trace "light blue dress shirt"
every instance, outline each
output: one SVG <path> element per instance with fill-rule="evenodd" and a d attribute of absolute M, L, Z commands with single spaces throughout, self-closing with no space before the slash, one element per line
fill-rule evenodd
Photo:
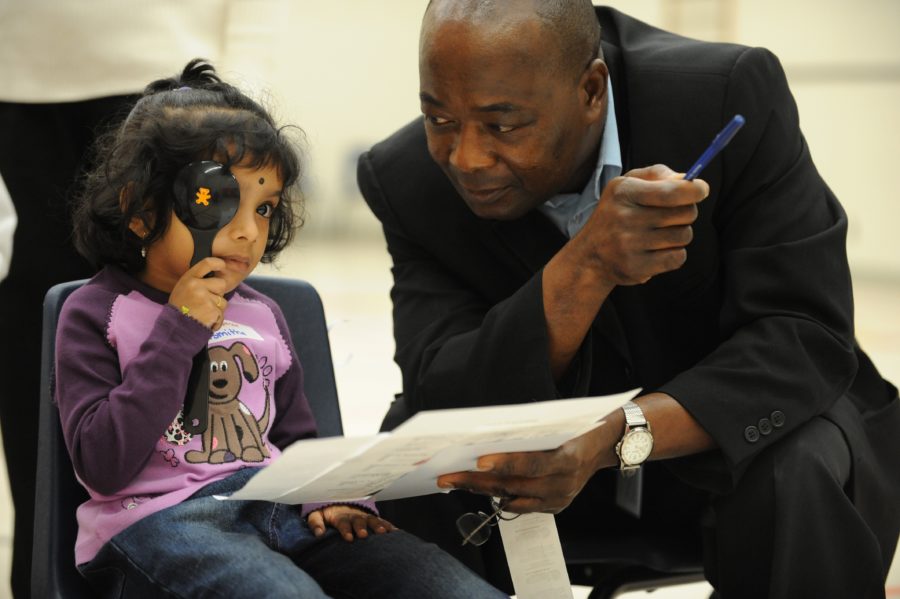
<path fill-rule="evenodd" d="M 622 173 L 622 162 L 611 79 L 607 79 L 608 106 L 596 170 L 581 193 L 560 194 L 552 197 L 537 209 L 550 219 L 565 236 L 571 239 L 579 232 L 592 213 L 598 202 L 601 192 L 608 182 Z"/>

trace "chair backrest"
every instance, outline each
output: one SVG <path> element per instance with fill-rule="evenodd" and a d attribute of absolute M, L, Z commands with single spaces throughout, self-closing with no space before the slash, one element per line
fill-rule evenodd
<path fill-rule="evenodd" d="M 44 302 L 42 337 L 42 386 L 40 396 L 39 437 L 32 575 L 32 596 L 49 599 L 83 597 L 92 597 L 91 590 L 74 566 L 74 547 L 77 531 L 75 510 L 88 496 L 76 480 L 63 438 L 57 410 L 52 397 L 56 329 L 62 305 L 71 293 L 84 284 L 83 280 L 59 284 L 49 289 Z M 246 281 L 250 286 L 269 296 L 281 306 L 304 372 L 304 389 L 317 422 L 320 436 L 342 435 L 343 430 L 324 311 L 319 295 L 309 283 L 299 280 L 266 276 L 251 276 Z"/>
<path fill-rule="evenodd" d="M 286 278 L 255 275 L 248 278 L 246 282 L 252 287 L 276 301 L 282 309 L 304 373 L 304 390 L 316 420 L 319 437 L 343 435 L 343 429 L 327 327 L 322 303 L 319 294 L 308 282 Z"/>

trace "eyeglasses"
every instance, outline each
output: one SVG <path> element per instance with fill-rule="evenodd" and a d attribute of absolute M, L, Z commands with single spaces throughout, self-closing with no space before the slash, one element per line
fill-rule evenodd
<path fill-rule="evenodd" d="M 491 498 L 491 506 L 494 511 L 490 514 L 481 511 L 465 513 L 456 520 L 457 529 L 463 537 L 462 545 L 471 544 L 475 546 L 481 546 L 490 538 L 492 527 L 497 525 L 500 519 L 508 521 L 518 518 L 521 514 L 516 514 L 510 517 L 505 517 L 501 513 L 506 506 L 514 497 L 499 499 Z"/>

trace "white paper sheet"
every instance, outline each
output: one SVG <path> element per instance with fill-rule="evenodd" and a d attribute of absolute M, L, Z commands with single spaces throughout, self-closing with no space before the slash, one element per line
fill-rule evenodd
<path fill-rule="evenodd" d="M 420 412 L 393 432 L 365 437 L 349 437 L 303 440 L 292 445 L 276 460 L 228 498 L 266 500 L 292 504 L 372 498 L 380 500 L 415 496 L 444 491 L 436 487 L 436 478 L 441 474 L 474 469 L 478 456 L 496 453 L 552 449 L 602 423 L 602 418 L 636 395 L 635 390 L 610 396 L 539 402 L 524 404 Z"/>
<path fill-rule="evenodd" d="M 512 520 L 500 519 L 499 524 L 502 541 L 517 599 L 573 599 L 572 589 L 565 563 L 555 519 L 552 514 L 532 513 L 522 515 Z"/>

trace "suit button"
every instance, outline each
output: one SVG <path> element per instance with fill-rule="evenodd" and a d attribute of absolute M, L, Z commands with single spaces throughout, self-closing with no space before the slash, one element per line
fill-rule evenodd
<path fill-rule="evenodd" d="M 768 418 L 763 418 L 758 422 L 758 426 L 759 432 L 763 435 L 767 435 L 771 433 L 773 429 L 772 424 Z"/>
<path fill-rule="evenodd" d="M 751 443 L 756 443 L 759 439 L 759 431 L 756 427 L 752 425 L 745 428 L 744 432 L 744 436 L 747 441 Z"/>
<path fill-rule="evenodd" d="M 776 428 L 779 428 L 783 426 L 785 422 L 785 416 L 783 412 L 777 410 L 772 412 L 770 416 L 772 425 Z"/>

